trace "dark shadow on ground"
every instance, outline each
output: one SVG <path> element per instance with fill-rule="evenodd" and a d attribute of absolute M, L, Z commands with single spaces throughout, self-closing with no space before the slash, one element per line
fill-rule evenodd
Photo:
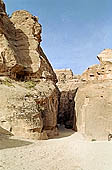
<path fill-rule="evenodd" d="M 10 139 L 7 137 L 0 137 L 0 150 L 5 149 L 11 148 L 20 147 L 32 144 L 32 142 L 22 140 L 14 139 Z"/>
<path fill-rule="evenodd" d="M 53 139 L 63 138 L 66 137 L 70 136 L 75 133 L 75 131 L 71 129 L 68 129 L 63 126 L 59 126 L 58 131 L 59 131 L 59 135 L 54 137 Z"/>

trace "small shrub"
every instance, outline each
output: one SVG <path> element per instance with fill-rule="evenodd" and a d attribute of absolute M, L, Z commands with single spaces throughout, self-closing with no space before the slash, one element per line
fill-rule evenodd
<path fill-rule="evenodd" d="M 4 79 L 2 83 L 7 86 L 9 87 L 13 86 L 11 87 L 15 87 L 12 83 L 10 79 L 6 78 L 5 77 L 5 81 Z"/>
<path fill-rule="evenodd" d="M 29 88 L 30 89 L 35 87 L 36 86 L 36 82 L 30 81 L 29 81 L 25 82 L 26 89 L 27 88 Z"/>
<path fill-rule="evenodd" d="M 96 141 L 96 139 L 92 139 L 91 141 Z"/>

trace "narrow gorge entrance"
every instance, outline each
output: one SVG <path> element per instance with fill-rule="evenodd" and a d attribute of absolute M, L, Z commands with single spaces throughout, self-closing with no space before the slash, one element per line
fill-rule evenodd
<path fill-rule="evenodd" d="M 58 125 L 61 126 L 65 126 L 65 128 L 70 129 L 74 129 L 72 130 L 77 131 L 76 122 L 75 107 L 75 100 L 74 100 L 76 93 L 77 90 L 73 91 L 62 91 L 60 95 L 59 106 L 59 110 L 57 120 Z"/>

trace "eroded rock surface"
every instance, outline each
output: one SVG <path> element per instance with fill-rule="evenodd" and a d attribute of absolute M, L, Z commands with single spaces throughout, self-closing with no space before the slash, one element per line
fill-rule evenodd
<path fill-rule="evenodd" d="M 58 119 L 58 123 L 63 124 L 68 128 L 72 128 L 72 127 L 79 132 L 80 132 L 85 135 L 88 139 L 93 140 L 108 140 L 108 135 L 112 133 L 112 116 L 111 112 L 112 108 L 112 100 L 111 102 L 112 94 L 111 96 L 112 90 L 112 86 L 111 88 L 112 80 L 112 50 L 110 49 L 106 49 L 100 53 L 97 57 L 99 60 L 100 64 L 94 65 L 89 67 L 82 75 L 78 76 L 72 74 L 71 70 L 57 70 L 55 71 L 57 75 L 58 79 L 58 83 L 57 84 L 59 88 L 60 92 L 60 99 L 59 108 Z"/>
<path fill-rule="evenodd" d="M 112 106 L 112 100 L 111 102 L 112 94 L 111 96 L 112 90 L 112 86 L 111 88 L 112 80 L 112 62 L 111 64 L 112 56 L 112 50 L 110 49 L 106 49 L 99 54 L 97 58 L 99 59 L 100 63 L 99 65 L 95 65 L 88 68 L 81 76 L 81 80 L 85 82 L 86 82 L 86 84 L 82 86 L 79 87 L 76 95 L 75 102 L 75 107 L 77 123 L 77 130 L 84 134 L 90 139 L 101 140 L 107 140 L 110 133 L 112 133 L 112 125 L 111 127 L 112 121 L 112 116 L 111 112 Z"/>
<path fill-rule="evenodd" d="M 112 85 L 111 87 L 112 82 L 110 81 L 111 82 L 107 81 L 109 82 L 105 82 L 99 83 L 89 84 L 78 89 L 75 100 L 76 105 L 75 108 L 76 112 L 77 124 L 78 131 L 84 134 L 92 140 L 92 139 L 99 140 L 107 140 L 108 138 L 108 134 L 112 133 L 112 111 L 111 113 L 112 107 L 112 94 L 111 96 L 112 90 Z"/>
<path fill-rule="evenodd" d="M 110 49 L 106 49 L 102 51 L 97 57 L 99 59 L 100 63 L 101 64 L 94 65 L 90 67 L 81 75 L 81 79 L 82 81 L 91 82 L 96 82 L 101 81 L 108 80 L 112 79 L 112 61 L 111 63 L 112 57 L 112 50 Z"/>
<path fill-rule="evenodd" d="M 21 59 L 21 63 L 24 67 L 24 69 L 22 71 L 26 78 L 28 77 L 28 78 L 30 77 L 34 79 L 41 78 L 46 79 L 50 79 L 56 82 L 56 76 L 50 64 L 41 47 L 40 48 L 41 36 L 41 32 L 42 28 L 40 24 L 38 22 L 38 18 L 34 16 L 33 16 L 28 12 L 23 10 L 21 11 L 17 11 L 13 13 L 11 17 L 11 21 L 14 25 L 16 29 L 16 40 L 18 52 L 18 57 L 19 55 Z"/>
<path fill-rule="evenodd" d="M 2 75 L 7 74 L 12 77 L 16 79 L 37 79 L 41 78 L 46 79 L 50 79 L 56 82 L 56 76 L 50 64 L 41 47 L 40 48 L 41 36 L 41 32 L 42 28 L 40 24 L 38 22 L 38 18 L 30 14 L 29 12 L 22 10 L 14 12 L 10 18 L 7 15 L 1 5 L 3 13 L 4 14 L 0 14 L 0 67 L 0 74 Z"/>
<path fill-rule="evenodd" d="M 70 80 L 74 79 L 73 78 L 73 73 L 71 69 L 55 69 L 55 72 L 57 76 L 58 82 L 64 82 Z"/>
<path fill-rule="evenodd" d="M 23 10 L 14 12 L 10 18 L 6 14 L 4 2 L 0 1 L 0 128 L 5 130 L 0 130 L 0 134 L 5 134 L 6 131 L 14 135 L 21 136 L 28 138 L 39 139 L 46 139 L 53 136 L 57 134 L 57 123 L 58 105 L 58 101 L 59 91 L 55 83 L 56 83 L 57 79 L 52 67 L 44 53 L 40 45 L 41 39 L 41 33 L 42 27 L 38 22 L 38 18 L 32 15 L 28 12 Z"/>
<path fill-rule="evenodd" d="M 32 82 L 17 82 L 13 80 L 5 78 L 4 80 L 1 80 L 0 89 L 0 123 L 1 127 L 5 129 L 15 135 L 19 136 L 23 136 L 28 138 L 41 139 L 45 139 L 54 135 L 57 130 L 56 128 L 57 122 L 58 101 L 58 91 L 52 82 L 41 82 L 43 81 L 33 84 L 30 83 Z"/>
<path fill-rule="evenodd" d="M 107 65 L 110 63 L 111 65 L 112 63 L 112 49 L 105 49 L 99 54 L 98 54 L 97 58 L 99 59 L 100 63 L 100 64 Z"/>

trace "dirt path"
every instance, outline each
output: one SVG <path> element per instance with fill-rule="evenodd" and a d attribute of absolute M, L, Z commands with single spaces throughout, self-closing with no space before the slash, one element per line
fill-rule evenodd
<path fill-rule="evenodd" d="M 69 131 L 65 131 L 59 136 L 67 136 L 67 134 L 71 135 L 71 136 L 59 138 L 57 139 L 52 139 L 44 141 L 28 141 L 16 139 L 0 139 L 0 170 L 112 170 L 112 142 L 104 141 L 106 142 L 93 142 L 85 141 L 81 135 L 77 133 L 73 134 L 71 133 L 74 133 Z"/>

